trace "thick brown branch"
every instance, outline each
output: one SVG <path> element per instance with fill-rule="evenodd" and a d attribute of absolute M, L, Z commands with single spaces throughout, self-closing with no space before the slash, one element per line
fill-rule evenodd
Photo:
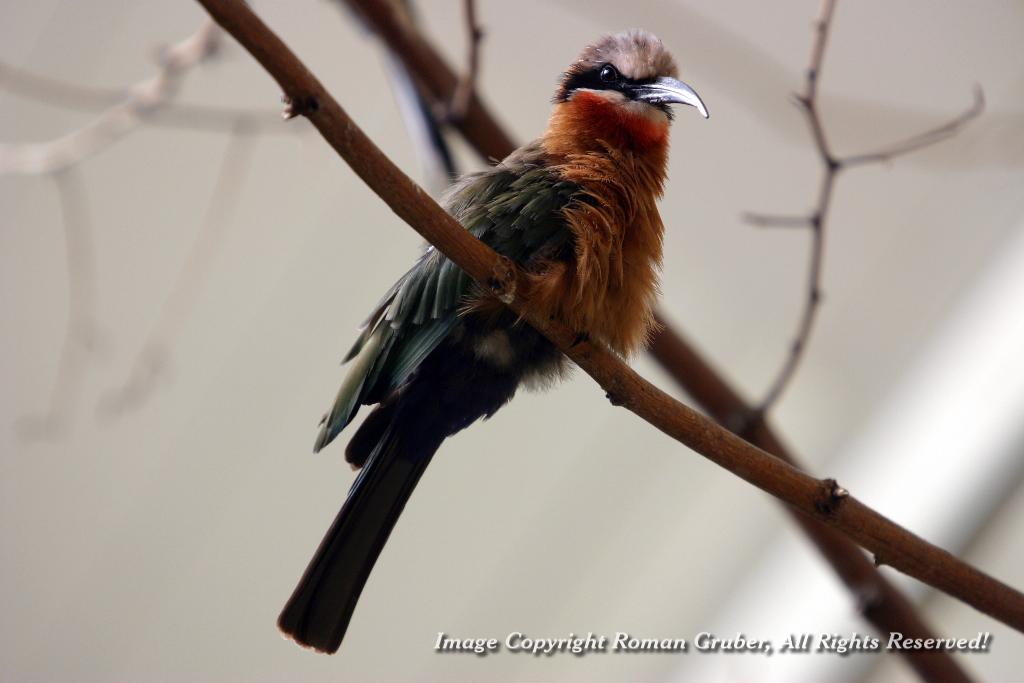
<path fill-rule="evenodd" d="M 894 567 L 976 607 L 1016 629 L 1024 631 L 1024 595 L 896 525 L 827 480 L 817 480 L 752 445 L 647 382 L 607 350 L 588 340 L 581 340 L 561 322 L 539 318 L 530 309 L 525 278 L 515 268 L 516 289 L 509 306 L 554 343 L 627 408 L 672 437 L 804 514 L 833 526 Z M 292 102 L 302 102 L 304 114 L 346 162 L 395 213 L 485 287 L 503 261 L 500 256 L 466 231 L 401 171 L 367 138 L 316 78 L 242 0 L 199 0 L 200 4 L 264 66 Z"/>
<path fill-rule="evenodd" d="M 897 632 L 914 633 L 913 638 L 929 639 L 937 637 L 929 626 L 921 619 L 912 603 L 879 572 L 870 559 L 833 528 L 804 515 L 793 513 L 793 518 L 825 557 L 852 593 L 863 616 L 882 633 Z M 786 462 L 796 465 L 796 459 L 764 419 L 752 424 L 747 420 L 751 409 L 740 396 L 690 343 L 679 334 L 670 332 L 656 335 L 649 350 L 654 357 L 691 397 L 703 406 L 710 416 L 725 426 L 740 424 L 750 427 L 743 436 L 749 441 Z M 902 650 L 902 654 L 923 680 L 938 683 L 971 681 L 949 653 Z M 672 330 L 668 322 L 659 317 L 659 322 L 666 330 Z"/>

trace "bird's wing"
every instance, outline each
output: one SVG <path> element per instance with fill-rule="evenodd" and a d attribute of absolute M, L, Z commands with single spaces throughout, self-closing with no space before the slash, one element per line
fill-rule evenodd
<path fill-rule="evenodd" d="M 314 451 L 326 446 L 353 419 L 360 405 L 376 403 L 390 392 L 400 387 L 457 324 L 459 304 L 473 291 L 474 283 L 466 273 L 433 247 L 429 247 L 412 268 L 387 293 L 361 327 L 362 332 L 344 360 L 352 362 L 330 411 L 323 418 Z M 572 240 L 561 213 L 579 194 L 578 187 L 561 179 L 535 157 L 512 157 L 494 168 L 464 177 L 451 189 L 444 203 L 448 210 L 467 230 L 503 255 L 521 264 L 539 253 L 548 253 Z"/>

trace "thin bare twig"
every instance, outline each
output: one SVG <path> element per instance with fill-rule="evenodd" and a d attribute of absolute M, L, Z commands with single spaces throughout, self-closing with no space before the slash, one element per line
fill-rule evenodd
<path fill-rule="evenodd" d="M 824 238 L 833 192 L 839 173 L 845 169 L 868 164 L 885 162 L 950 138 L 984 110 L 984 100 L 980 87 L 976 87 L 974 103 L 967 110 L 943 125 L 871 153 L 839 157 L 831 149 L 818 106 L 818 88 L 836 1 L 824 0 L 819 18 L 815 24 L 815 33 L 803 92 L 794 95 L 794 100 L 804 113 L 822 166 L 816 207 L 806 216 L 778 216 L 755 213 L 744 214 L 746 221 L 760 227 L 806 227 L 811 230 L 812 240 L 809 257 L 807 292 L 795 335 L 786 358 L 762 399 L 745 419 L 751 424 L 761 420 L 779 399 L 793 378 L 805 353 L 822 300 L 822 277 L 825 246 Z"/>
<path fill-rule="evenodd" d="M 561 322 L 541 316 L 529 305 L 528 282 L 516 266 L 471 235 L 402 172 L 368 138 L 291 50 L 258 18 L 243 0 L 198 0 L 212 16 L 248 50 L 274 78 L 292 103 L 301 103 L 301 111 L 342 158 L 393 211 L 480 284 L 504 302 L 597 381 L 615 405 L 622 405 L 671 437 L 804 514 L 831 525 L 873 553 L 877 562 L 889 565 L 967 603 L 1018 630 L 1024 631 L 1024 595 L 902 528 L 859 501 L 834 481 L 815 479 L 745 441 L 652 385 L 603 347 L 580 336 Z"/>
<path fill-rule="evenodd" d="M 743 214 L 743 219 L 750 224 L 760 227 L 806 228 L 811 226 L 812 220 L 808 215 L 791 216 L 760 214 L 748 212 Z"/>
<path fill-rule="evenodd" d="M 841 158 L 841 167 L 846 168 L 867 164 L 887 163 L 897 157 L 911 153 L 946 140 L 956 135 L 971 121 L 982 113 L 985 107 L 984 91 L 977 84 L 974 89 L 974 100 L 971 106 L 955 118 L 935 128 L 892 144 L 873 152 L 848 156 Z"/>
<path fill-rule="evenodd" d="M 147 115 L 170 100 L 177 91 L 184 75 L 189 69 L 206 59 L 216 51 L 218 31 L 213 22 L 206 22 L 192 35 L 162 52 L 158 74 L 134 86 L 125 99 L 103 111 L 96 119 L 79 129 L 48 142 L 21 144 L 0 144 L 0 174 L 16 173 L 33 175 L 49 173 L 63 169 L 80 162 L 136 129 Z M 76 91 L 74 96 L 79 99 L 83 93 Z"/>
<path fill-rule="evenodd" d="M 765 396 L 747 418 L 751 424 L 759 422 L 778 399 L 795 373 L 811 334 L 821 299 L 821 277 L 824 253 L 824 223 L 827 217 L 836 175 L 839 166 L 829 146 L 823 125 L 817 110 L 818 86 L 836 0 L 823 0 L 820 16 L 815 25 L 815 39 L 812 44 L 810 61 L 806 72 L 804 92 L 794 97 L 805 113 L 824 171 L 820 182 L 817 206 L 804 222 L 813 231 L 808 272 L 808 290 L 795 337 L 783 365 L 770 385 Z M 748 213 L 754 225 L 771 226 L 774 222 L 772 217 Z"/>
<path fill-rule="evenodd" d="M 81 377 L 89 356 L 95 355 L 100 347 L 100 336 L 96 319 L 96 286 L 93 229 L 87 196 L 76 170 L 70 168 L 51 174 L 58 195 L 61 219 L 64 235 L 68 298 L 68 317 L 48 408 L 43 414 L 20 417 L 14 427 L 19 436 L 28 441 L 51 440 L 65 435 L 81 386 Z"/>
<path fill-rule="evenodd" d="M 194 305 L 209 273 L 211 265 L 219 250 L 239 199 L 254 142 L 247 118 L 239 118 L 236 123 L 223 153 L 221 164 L 205 214 L 189 252 L 180 270 L 170 293 L 162 307 L 160 316 L 145 343 L 133 362 L 128 377 L 122 385 L 107 392 L 97 404 L 97 414 L 103 417 L 117 417 L 142 406 L 156 388 L 161 377 L 167 368 L 170 346 Z"/>
<path fill-rule="evenodd" d="M 86 112 L 101 112 L 123 103 L 132 97 L 132 90 L 90 86 L 59 80 L 0 62 L 0 87 L 10 93 L 54 106 Z M 263 112 L 244 109 L 213 106 L 178 102 L 172 99 L 165 99 L 162 105 L 150 107 L 145 113 L 145 123 L 154 126 L 180 129 L 230 132 L 239 119 L 245 118 L 248 127 L 261 129 L 261 133 L 272 134 L 282 134 L 292 132 L 297 129 L 277 126 L 277 112 L 270 110 Z"/>
<path fill-rule="evenodd" d="M 467 36 L 467 69 L 453 95 L 449 106 L 448 117 L 455 120 L 465 117 L 475 90 L 479 72 L 480 46 L 484 33 L 477 20 L 475 0 L 464 0 L 464 12 Z"/>

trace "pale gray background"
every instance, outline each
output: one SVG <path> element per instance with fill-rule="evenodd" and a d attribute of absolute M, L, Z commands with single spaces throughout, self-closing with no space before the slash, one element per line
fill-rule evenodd
<path fill-rule="evenodd" d="M 782 639 L 791 632 L 865 629 L 851 602 L 775 502 L 610 404 L 582 373 L 550 393 L 522 396 L 495 418 L 449 441 L 419 488 L 370 580 L 339 657 L 314 656 L 279 638 L 273 621 L 353 479 L 337 446 L 311 456 L 315 425 L 340 381 L 339 359 L 368 308 L 416 255 L 419 242 L 313 133 L 264 136 L 255 142 L 241 197 L 199 297 L 172 345 L 170 371 L 142 408 L 113 421 L 95 418 L 96 400 L 127 377 L 200 225 L 227 139 L 222 134 L 147 127 L 79 166 L 95 229 L 99 344 L 74 386 L 58 386 L 65 431 L 41 443 L 17 437 L 18 419 L 47 410 L 69 306 L 63 235 L 54 185 L 41 177 L 0 177 L 0 587 L 0 676 L 6 680 L 812 680 L 911 679 L 896 657 L 558 656 L 554 657 L 439 655 L 430 650 L 437 632 L 502 638 L 513 629 L 548 637 L 583 631 L 687 638 L 704 629 Z M 1021 371 L 984 345 L 1023 341 L 1024 302 L 991 274 L 1024 272 L 1024 64 L 1020 53 L 1024 8 L 1019 2 L 937 3 L 841 2 L 825 67 L 822 108 L 838 152 L 862 151 L 937 123 L 968 105 L 973 84 L 984 84 L 989 111 L 959 138 L 891 165 L 854 171 L 841 179 L 829 228 L 824 307 L 806 362 L 777 412 L 777 426 L 818 475 L 838 474 L 864 500 L 1018 587 L 1024 585 L 1019 467 Z M 749 396 L 761 393 L 784 355 L 803 296 L 808 235 L 796 230 L 759 231 L 738 219 L 742 209 L 800 213 L 813 202 L 818 169 L 803 122 L 786 95 L 800 86 L 817 2 L 490 2 L 479 2 L 487 35 L 481 75 L 484 96 L 523 142 L 543 131 L 557 74 L 586 42 L 605 31 L 639 25 L 659 32 L 713 113 L 709 122 L 686 110 L 676 120 L 667 199 L 664 307 Z M 78 84 L 122 87 L 150 76 L 154 46 L 188 36 L 204 17 L 192 2 L 6 2 L 0 3 L 0 60 Z M 326 1 L 267 1 L 255 5 L 391 157 L 417 179 L 421 167 L 393 98 L 380 46 Z M 188 76 L 182 101 L 248 107 L 276 116 L 278 88 L 228 40 L 222 58 Z M 1020 663 L 1021 635 L 949 599 L 927 594 L 926 611 L 943 635 L 996 634 L 992 653 L 960 658 L 980 678 L 1009 681 Z M 92 116 L 0 93 L 0 140 L 44 141 L 86 123 Z M 456 65 L 464 58 L 461 2 L 420 2 L 424 27 Z M 880 447 L 916 405 L 947 398 L 961 401 L 952 418 L 925 415 L 904 448 Z M 914 438 L 951 426 L 954 435 L 924 449 Z M 635 366 L 662 387 L 672 386 L 645 356 Z M 958 373 L 934 392 L 925 380 L 955 366 Z M 971 322 L 976 311 L 989 313 L 987 327 Z M 460 146 L 465 169 L 480 163 Z M 931 475 L 951 475 L 941 490 Z"/>

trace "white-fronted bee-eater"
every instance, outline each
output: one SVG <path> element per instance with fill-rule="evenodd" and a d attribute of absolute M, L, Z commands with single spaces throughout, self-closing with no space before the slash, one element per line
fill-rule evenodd
<path fill-rule="evenodd" d="M 707 118 L 707 109 L 693 88 L 678 80 L 676 63 L 657 37 L 645 31 L 633 30 L 604 37 L 585 49 L 561 78 L 545 133 L 488 170 L 463 177 L 449 191 L 444 207 L 470 232 L 528 273 L 530 306 L 626 356 L 644 345 L 654 326 L 653 310 L 662 256 L 663 224 L 656 204 L 665 183 L 672 104 L 693 105 Z M 373 311 L 347 357 L 349 368 L 315 443 L 317 452 L 329 444 L 352 420 L 362 405 L 376 405 L 347 443 L 346 460 L 360 471 L 341 509 L 280 616 L 280 630 L 300 644 L 331 654 L 339 648 L 364 584 L 421 475 L 445 439 L 480 419 L 491 416 L 512 398 L 520 384 L 543 384 L 559 375 L 567 361 L 561 352 L 435 249 L 430 248 L 386 294 Z"/>

